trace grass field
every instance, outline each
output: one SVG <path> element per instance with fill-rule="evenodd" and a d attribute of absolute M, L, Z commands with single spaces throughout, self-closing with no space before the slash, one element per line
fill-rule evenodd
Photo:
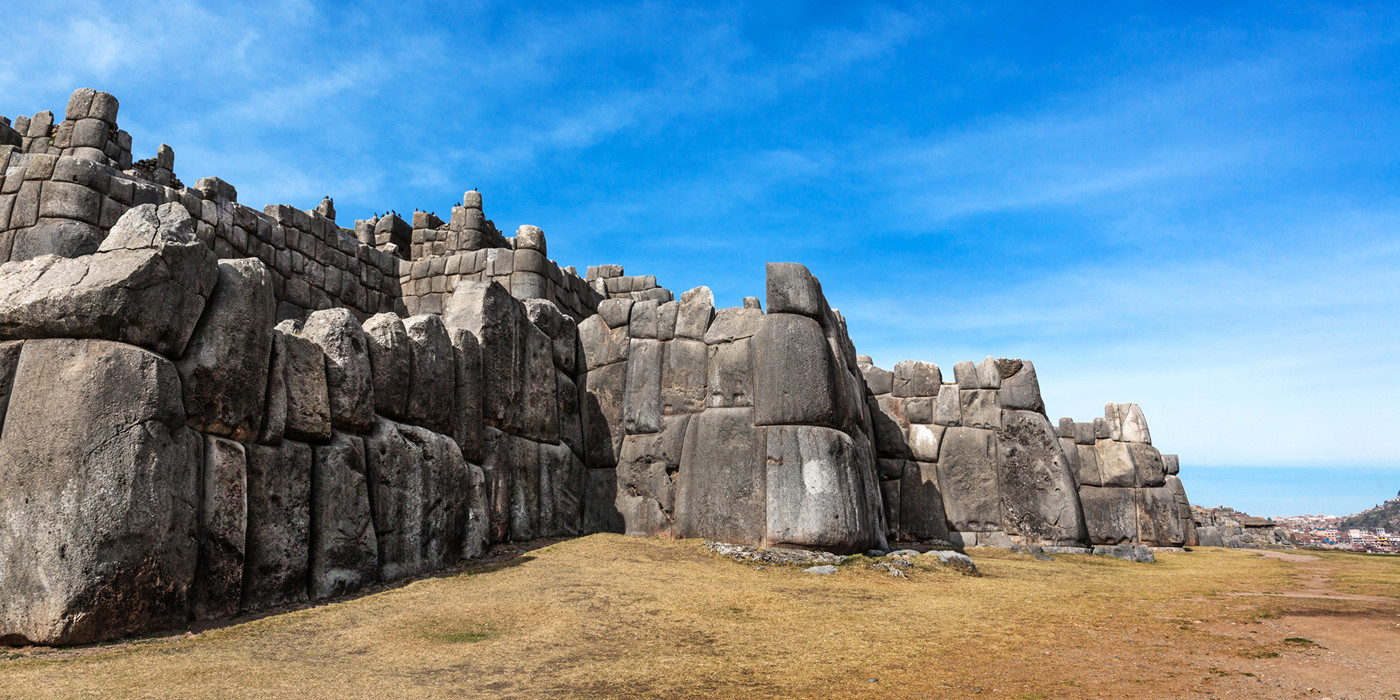
<path fill-rule="evenodd" d="M 324 698 L 545 697 L 1146 697 L 1229 695 L 1252 697 L 1400 697 L 1400 558 L 1333 553 L 1286 555 L 1210 549 L 1160 555 L 1157 564 L 1134 564 L 1100 557 L 1058 556 L 1047 562 L 998 550 L 970 549 L 984 576 L 971 578 L 949 570 L 918 570 L 898 579 L 857 562 L 828 577 L 804 574 L 799 567 L 745 564 L 710 553 L 697 542 L 596 535 L 503 554 L 493 563 L 355 598 L 192 633 L 83 648 L 0 650 L 0 697 Z"/>

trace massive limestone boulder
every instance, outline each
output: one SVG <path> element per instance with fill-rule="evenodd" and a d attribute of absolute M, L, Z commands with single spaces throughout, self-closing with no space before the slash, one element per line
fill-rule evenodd
<path fill-rule="evenodd" d="M 265 407 L 276 304 L 270 275 L 263 264 L 255 258 L 220 261 L 218 282 L 183 356 L 175 364 L 181 375 L 186 410 L 191 426 L 201 431 L 240 440 L 253 439 L 260 427 Z"/>
<path fill-rule="evenodd" d="M 93 338 L 117 341 L 149 349 L 168 358 L 181 357 L 219 276 L 215 254 L 194 236 L 194 221 L 182 206 L 168 203 L 159 207 L 150 204 L 134 207 L 120 218 L 94 254 L 73 258 L 45 256 L 0 266 L 0 339 L 53 338 Z"/>
<path fill-rule="evenodd" d="M 833 428 L 802 425 L 764 428 L 767 512 L 766 539 L 769 543 L 821 548 L 839 552 L 863 551 L 875 545 L 879 537 L 879 519 L 866 496 L 872 485 L 868 483 L 866 466 L 861 463 L 861 455 L 851 437 Z"/>
<path fill-rule="evenodd" d="M 314 446 L 311 497 L 311 536 L 308 572 L 310 597 L 314 600 L 350 593 L 378 581 L 378 550 L 365 473 L 364 441 L 358 436 L 337 431 L 329 444 Z"/>
<path fill-rule="evenodd" d="M 99 340 L 54 339 L 26 341 L 20 353 L 0 446 L 0 586 L 0 640 L 56 645 L 83 643 L 185 624 L 197 556 L 199 484 L 202 442 L 186 425 L 178 373 L 168 360 L 134 346 Z"/>
<path fill-rule="evenodd" d="M 662 417 L 659 432 L 624 437 L 617 469 L 616 507 L 623 515 L 627 535 L 673 536 L 676 514 L 675 491 L 680 469 L 686 431 L 691 415 Z"/>
<path fill-rule="evenodd" d="M 241 605 L 244 611 L 306 601 L 308 594 L 307 577 L 311 535 L 311 505 L 312 451 L 310 445 L 292 440 L 283 440 L 278 446 L 246 445 L 247 469 L 247 517 L 243 583 Z"/>
<path fill-rule="evenodd" d="M 682 538 L 705 537 L 733 543 L 761 544 L 765 535 L 767 515 L 766 480 L 758 433 L 753 423 L 753 409 L 749 407 L 711 408 L 690 418 L 683 449 L 676 494 L 676 535 Z"/>
<path fill-rule="evenodd" d="M 327 394 L 332 426 L 344 430 L 358 432 L 368 431 L 373 423 L 375 406 L 369 346 L 360 323 L 347 308 L 332 308 L 315 311 L 309 315 L 301 329 L 300 335 L 319 346 L 325 358 Z"/>
<path fill-rule="evenodd" d="M 192 608 L 195 618 L 208 619 L 232 616 L 238 612 L 243 585 L 247 531 L 247 459 L 244 445 L 235 441 L 205 434 L 199 517 L 199 553 Z"/>
<path fill-rule="evenodd" d="M 328 440 L 332 434 L 331 414 L 324 352 L 317 344 L 301 336 L 295 323 L 289 320 L 281 323 L 277 326 L 285 356 L 283 360 L 283 387 L 285 391 L 285 435 L 295 439 L 312 442 Z"/>
<path fill-rule="evenodd" d="M 421 314 L 405 320 L 404 325 L 409 344 L 412 372 L 407 401 L 406 422 L 427 427 L 437 432 L 448 434 L 453 433 L 454 423 L 453 413 L 456 403 L 456 352 L 447 328 L 439 315 Z"/>
<path fill-rule="evenodd" d="M 375 400 L 375 412 L 391 419 L 401 420 L 405 417 L 411 383 L 411 350 L 408 337 L 402 319 L 395 313 L 381 313 L 368 318 L 362 326 L 367 344 L 373 379 L 373 393 Z"/>
<path fill-rule="evenodd" d="M 1002 530 L 1002 520 L 998 481 L 998 442 L 993 431 L 967 427 L 951 427 L 944 434 L 937 466 L 950 532 L 984 532 Z"/>
<path fill-rule="evenodd" d="M 1005 530 L 1010 534 L 1020 535 L 1031 543 L 1070 546 L 1081 545 L 1087 537 L 1075 479 L 1063 455 L 1053 428 L 1043 414 L 1028 411 L 1006 410 L 1003 417 L 1002 427 L 997 436 L 1000 465 L 999 477 Z"/>

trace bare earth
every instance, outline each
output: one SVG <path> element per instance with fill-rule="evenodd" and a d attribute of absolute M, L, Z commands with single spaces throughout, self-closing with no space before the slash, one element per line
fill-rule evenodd
<path fill-rule="evenodd" d="M 1152 566 L 1086 556 L 1058 556 L 1049 563 L 996 550 L 970 550 L 985 575 L 977 579 L 946 570 L 914 570 L 908 578 L 892 578 L 858 560 L 831 577 L 806 574 L 798 567 L 745 565 L 707 552 L 699 543 L 597 535 L 502 553 L 489 564 L 333 603 L 270 615 L 204 631 L 81 648 L 0 650 L 0 697 L 302 698 L 569 697 L 669 698 L 674 697 L 1147 697 L 1400 698 L 1400 557 L 1200 549 L 1187 553 L 1162 553 Z"/>

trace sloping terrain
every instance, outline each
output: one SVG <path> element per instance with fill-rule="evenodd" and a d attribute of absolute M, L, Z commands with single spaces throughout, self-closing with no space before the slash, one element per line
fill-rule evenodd
<path fill-rule="evenodd" d="M 1160 697 L 1234 693 L 1254 697 L 1395 697 L 1400 681 L 1400 558 L 1346 554 L 1287 554 L 1201 549 L 1186 553 L 1159 553 L 1157 564 L 1135 564 L 1101 557 L 1057 556 L 1050 562 L 993 549 L 971 549 L 984 576 L 972 577 L 941 569 L 912 568 L 907 578 L 893 578 L 856 556 L 829 577 L 803 573 L 800 566 L 743 564 L 710 552 L 699 542 L 598 535 L 505 552 L 490 563 L 366 595 L 194 633 L 72 649 L 14 649 L 0 665 L 0 697 L 379 697 L 963 697 Z"/>

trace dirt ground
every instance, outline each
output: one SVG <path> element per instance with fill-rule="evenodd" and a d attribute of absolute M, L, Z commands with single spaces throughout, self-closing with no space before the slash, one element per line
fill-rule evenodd
<path fill-rule="evenodd" d="M 1058 555 L 1051 562 L 989 549 L 970 549 L 984 576 L 967 577 L 950 570 L 913 570 L 907 578 L 893 578 L 859 557 L 829 577 L 807 574 L 795 567 L 741 563 L 712 554 L 699 543 L 599 535 L 499 553 L 492 562 L 359 597 L 250 619 L 207 630 L 80 648 L 0 650 L 0 697 L 261 698 L 807 697 L 916 698 L 953 697 L 1154 697 L 1400 698 L 1400 557 L 1198 549 L 1187 553 L 1159 553 L 1157 564 L 1136 564 L 1099 557 Z"/>

